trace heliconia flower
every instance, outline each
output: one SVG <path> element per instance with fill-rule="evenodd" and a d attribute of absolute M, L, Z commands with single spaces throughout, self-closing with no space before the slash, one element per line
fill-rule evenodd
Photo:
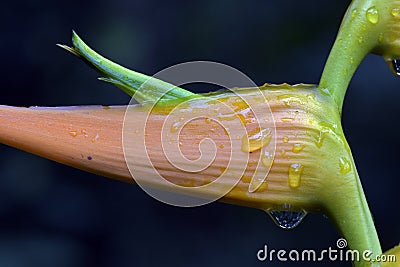
<path fill-rule="evenodd" d="M 88 46 L 73 32 L 73 47 L 62 46 L 94 67 L 104 76 L 100 79 L 114 84 L 132 96 L 139 104 L 124 106 L 37 107 L 25 108 L 0 106 L 0 142 L 53 160 L 80 169 L 160 191 L 179 193 L 201 199 L 217 200 L 264 210 L 284 229 L 296 227 L 308 212 L 322 212 L 331 219 L 348 242 L 349 248 L 361 251 L 369 250 L 375 256 L 382 254 L 380 244 L 350 149 L 341 127 L 341 110 L 345 93 L 349 82 L 358 65 L 368 53 L 373 52 L 383 56 L 390 64 L 392 70 L 399 76 L 400 42 L 400 1 L 353 1 L 346 14 L 324 71 L 319 85 L 299 84 L 266 84 L 257 88 L 239 88 L 207 94 L 195 94 L 165 82 L 124 68 L 99 55 Z M 354 266 L 371 266 L 373 264 L 362 260 Z M 387 252 L 399 256 L 399 247 Z M 385 264 L 381 266 L 397 266 L 399 262 Z"/>

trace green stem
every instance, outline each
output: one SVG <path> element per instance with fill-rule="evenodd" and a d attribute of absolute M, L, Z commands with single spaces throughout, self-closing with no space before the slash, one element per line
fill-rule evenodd
<path fill-rule="evenodd" d="M 105 58 L 97 53 L 84 43 L 80 37 L 73 31 L 72 43 L 73 41 L 73 48 L 63 45 L 58 45 L 61 47 L 85 60 L 90 65 L 99 71 L 104 77 L 99 78 L 100 80 L 112 83 L 131 96 L 140 103 L 147 101 L 156 102 L 160 100 L 174 100 L 185 99 L 193 97 L 197 97 L 197 95 L 193 93 L 168 83 L 128 69 L 117 64 Z"/>
<path fill-rule="evenodd" d="M 319 86 L 321 93 L 332 96 L 333 99 L 340 113 L 341 112 L 345 94 L 352 77 L 357 68 L 366 55 L 375 50 L 383 40 L 388 22 L 391 21 L 390 6 L 396 1 L 380 0 L 355 0 L 350 5 L 344 17 L 336 39 L 329 56 L 322 74 Z"/>
<path fill-rule="evenodd" d="M 353 180 L 355 183 L 353 187 L 343 186 L 343 188 L 338 187 L 328 193 L 337 200 L 327 203 L 327 213 L 348 243 L 348 249 L 357 250 L 360 256 L 358 261 L 353 262 L 354 266 L 358 267 L 375 266 L 370 261 L 365 261 L 363 255 L 367 251 L 371 252 L 367 255 L 370 259 L 374 259 L 377 256 L 382 254 L 382 250 L 380 244 L 378 236 L 366 198 L 356 171 L 350 175 L 354 175 Z"/>
<path fill-rule="evenodd" d="M 387 59 L 397 55 L 399 51 L 397 34 L 400 34 L 394 26 L 399 20 L 392 11 L 400 5 L 400 0 L 354 0 L 349 7 L 344 17 L 338 34 L 327 61 L 320 80 L 319 89 L 322 94 L 330 96 L 336 105 L 337 111 L 341 114 L 345 94 L 352 77 L 357 68 L 366 55 L 372 52 L 382 55 Z M 376 229 L 357 173 L 353 177 L 349 177 L 348 181 L 355 181 L 354 186 L 337 187 L 331 191 L 332 197 L 336 196 L 336 201 L 328 203 L 327 211 L 348 242 L 349 248 L 357 250 L 361 253 L 366 250 L 372 251 L 371 258 L 382 253 Z M 371 263 L 362 260 L 353 264 L 356 266 L 375 266 Z M 384 36 L 395 33 L 397 38 Z"/>

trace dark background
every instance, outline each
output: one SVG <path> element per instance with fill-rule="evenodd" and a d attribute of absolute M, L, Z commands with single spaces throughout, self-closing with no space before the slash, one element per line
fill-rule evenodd
<path fill-rule="evenodd" d="M 195 60 L 211 60 L 231 65 L 248 75 L 257 83 L 317 83 L 343 14 L 349 1 L 290 0 L 286 1 L 132 1 L 128 0 L 98 1 L 34 1 L 23 0 L 3 2 L 0 13 L 1 104 L 24 106 L 37 105 L 55 106 L 59 105 L 116 104 L 128 104 L 129 97 L 116 88 L 96 80 L 97 74 L 74 57 L 56 47 L 56 43 L 70 43 L 72 28 L 100 53 L 126 66 L 150 75 L 174 64 Z M 307 248 L 322 249 L 334 246 L 339 235 L 329 220 L 318 214 L 310 214 L 297 229 L 290 231 L 281 230 L 261 211 L 219 203 L 191 209 L 172 207 L 156 201 L 136 186 L 122 183 L 80 171 L 4 146 L 0 146 L 0 266 L 260 266 L 298 266 L 293 263 L 259 263 L 255 253 L 267 243 L 270 248 L 281 249 Z M 343 121 L 345 131 L 353 152 L 382 243 L 383 251 L 400 242 L 400 215 L 398 211 L 399 177 L 399 112 L 400 80 L 393 76 L 382 59 L 376 56 L 369 56 L 359 68 L 351 84 L 345 101 Z M 350 263 L 327 263 L 322 266 L 350 266 Z M 304 266 L 321 266 L 316 264 L 305 263 Z"/>

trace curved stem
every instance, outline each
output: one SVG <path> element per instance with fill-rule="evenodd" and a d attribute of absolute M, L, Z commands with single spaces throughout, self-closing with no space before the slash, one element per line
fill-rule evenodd
<path fill-rule="evenodd" d="M 336 201 L 332 201 L 328 203 L 326 212 L 333 221 L 345 239 L 347 240 L 349 249 L 358 251 L 360 256 L 358 261 L 354 261 L 354 266 L 358 267 L 373 266 L 371 262 L 365 260 L 362 254 L 369 250 L 368 258 L 373 259 L 377 256 L 381 255 L 382 251 L 377 233 L 369 207 L 356 170 L 352 173 L 349 173 L 355 183 L 352 187 L 345 186 L 329 192 L 331 194 L 336 195 Z"/>
<path fill-rule="evenodd" d="M 344 17 L 338 34 L 327 61 L 322 74 L 319 86 L 321 93 L 331 96 L 336 104 L 339 111 L 341 113 L 344 97 L 348 86 L 354 73 L 359 65 L 366 55 L 380 47 L 389 23 L 393 20 L 390 13 L 396 1 L 362 0 L 355 0 L 350 5 Z"/>
<path fill-rule="evenodd" d="M 338 34 L 323 71 L 319 86 L 320 92 L 332 98 L 340 115 L 341 113 L 345 94 L 352 77 L 358 66 L 367 54 L 374 52 L 389 58 L 398 54 L 399 50 L 396 42 L 397 38 L 388 38 L 383 35 L 394 32 L 398 33 L 393 25 L 397 23 L 399 19 L 394 11 L 400 4 L 399 0 L 355 0 L 350 5 L 344 17 Z M 337 193 L 337 201 L 327 203 L 327 211 L 349 243 L 350 249 L 357 249 L 361 253 L 366 250 L 371 251 L 373 257 L 382 254 L 379 240 L 369 208 L 356 171 L 354 170 L 354 177 L 349 177 L 348 181 L 356 182 L 353 186 L 344 185 L 329 192 L 331 198 Z M 360 262 L 354 262 L 354 266 L 372 266 L 372 263 L 361 260 Z"/>

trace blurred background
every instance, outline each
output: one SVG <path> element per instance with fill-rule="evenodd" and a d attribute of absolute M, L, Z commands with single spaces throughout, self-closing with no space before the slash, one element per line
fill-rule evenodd
<path fill-rule="evenodd" d="M 350 1 L 289 0 L 285 1 L 211 1 L 94 0 L 78 1 L 37 1 L 21 0 L 3 3 L 0 12 L 1 35 L 0 50 L 1 85 L 0 104 L 23 106 L 40 105 L 47 106 L 100 104 L 105 105 L 128 104 L 129 97 L 111 85 L 97 81 L 97 74 L 76 58 L 57 47 L 56 43 L 70 44 L 71 30 L 75 30 L 90 45 L 102 54 L 130 68 L 151 75 L 169 66 L 187 61 L 206 60 L 221 62 L 241 70 L 257 83 L 317 83 L 347 5 Z M 299 227 L 291 231 L 280 230 L 265 213 L 261 211 L 219 203 L 188 209 L 169 206 L 153 199 L 136 186 L 122 183 L 77 170 L 4 146 L 0 146 L 0 266 L 217 266 L 299 266 L 295 263 L 257 262 L 256 253 L 266 244 L 272 249 L 301 249 L 312 248 L 319 250 L 334 247 L 340 235 L 328 219 L 319 214 L 310 214 Z M 400 79 L 393 76 L 383 60 L 376 56 L 369 56 L 359 68 L 351 84 L 345 101 L 343 122 L 346 135 L 351 146 L 382 244 L 384 251 L 400 242 L 400 214 L 397 209 L 399 182 L 399 113 Z M 325 262 L 323 266 L 352 266 L 349 262 Z M 321 266 L 307 262 L 302 266 Z"/>

